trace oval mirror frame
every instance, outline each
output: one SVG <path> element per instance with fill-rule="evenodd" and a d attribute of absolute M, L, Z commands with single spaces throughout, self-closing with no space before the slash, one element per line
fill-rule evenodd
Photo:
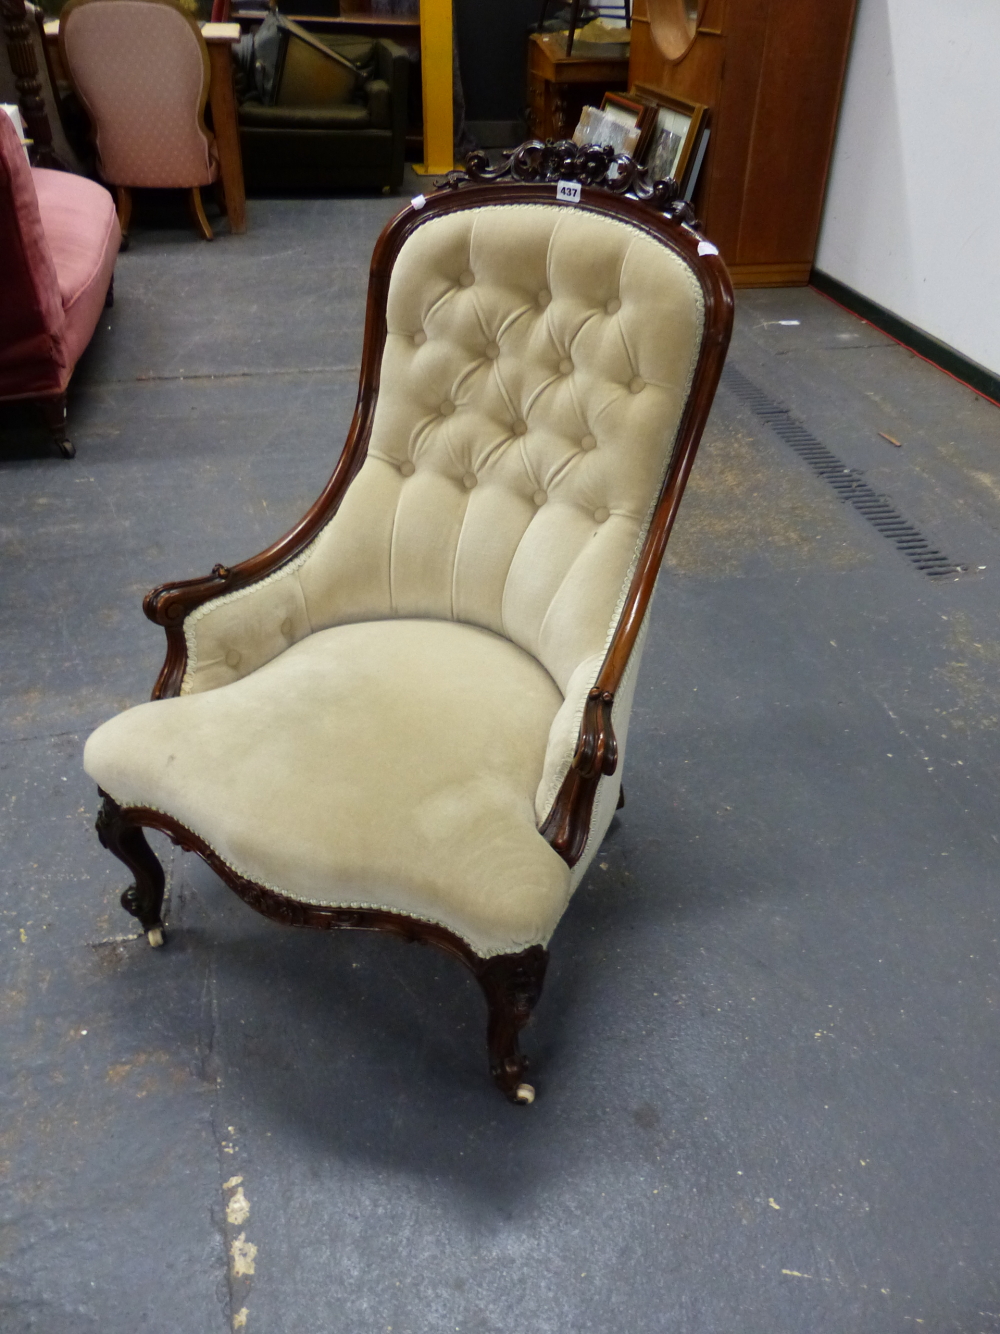
<path fill-rule="evenodd" d="M 648 11 L 651 31 L 655 44 L 663 56 L 671 62 L 677 62 L 687 54 L 694 42 L 705 0 L 648 0 Z"/>

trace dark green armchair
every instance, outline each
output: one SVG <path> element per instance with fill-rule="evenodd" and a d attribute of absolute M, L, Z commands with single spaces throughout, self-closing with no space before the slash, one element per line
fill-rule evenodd
<path fill-rule="evenodd" d="M 355 38 L 318 38 L 284 22 L 295 30 L 284 39 L 290 57 L 281 52 L 272 86 L 265 79 L 263 96 L 257 88 L 240 104 L 239 119 L 244 172 L 248 190 L 305 189 L 395 190 L 403 180 L 409 60 L 405 51 L 392 41 Z M 315 80 L 317 101 L 311 101 L 308 61 L 321 47 L 350 62 L 358 73 L 352 87 L 334 88 L 321 72 Z"/>

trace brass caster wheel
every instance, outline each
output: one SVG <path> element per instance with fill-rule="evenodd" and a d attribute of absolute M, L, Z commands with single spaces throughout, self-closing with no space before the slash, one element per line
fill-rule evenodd
<path fill-rule="evenodd" d="M 515 1091 L 515 1096 L 518 1103 L 525 1105 L 533 1103 L 535 1096 L 535 1090 L 533 1086 L 527 1083 L 520 1083 Z"/>
<path fill-rule="evenodd" d="M 162 947 L 165 942 L 164 932 L 162 927 L 154 927 L 147 931 L 147 939 L 151 947 Z"/>

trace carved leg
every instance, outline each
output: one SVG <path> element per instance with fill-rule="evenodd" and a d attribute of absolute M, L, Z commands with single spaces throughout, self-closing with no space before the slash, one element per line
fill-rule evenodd
<path fill-rule="evenodd" d="M 113 799 L 102 793 L 104 800 L 95 825 L 101 844 L 128 867 L 134 877 L 134 884 L 124 891 L 121 898 L 122 908 L 139 919 L 152 946 L 164 944 L 163 926 L 161 912 L 165 883 L 164 873 L 157 858 L 148 845 L 141 827 L 130 822 L 123 811 Z"/>
<path fill-rule="evenodd" d="M 52 435 L 55 443 L 65 459 L 75 457 L 75 446 L 67 439 L 66 424 L 67 414 L 65 393 L 37 400 L 40 409 L 46 424 Z"/>
<path fill-rule="evenodd" d="M 519 1049 L 518 1037 L 521 1029 L 526 1025 L 541 994 L 549 953 L 541 946 L 536 945 L 518 954 L 497 956 L 486 961 L 476 972 L 489 1008 L 487 1036 L 491 1073 L 499 1089 L 514 1103 L 529 1104 L 534 1100 L 535 1091 L 532 1085 L 522 1081 L 528 1062 Z"/>
<path fill-rule="evenodd" d="M 199 187 L 193 187 L 190 192 L 189 201 L 195 224 L 205 240 L 210 241 L 214 239 L 214 233 L 206 217 Z"/>

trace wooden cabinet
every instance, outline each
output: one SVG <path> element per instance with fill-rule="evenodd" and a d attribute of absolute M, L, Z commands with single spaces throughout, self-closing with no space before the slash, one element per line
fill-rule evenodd
<path fill-rule="evenodd" d="M 856 0 L 635 0 L 629 82 L 648 85 L 710 106 L 711 136 L 694 203 L 707 234 L 720 247 L 736 286 L 802 285 L 808 281 L 815 249 Z"/>
<path fill-rule="evenodd" d="M 600 58 L 575 55 L 565 57 L 565 34 L 532 34 L 529 39 L 528 68 L 528 126 L 531 137 L 560 139 L 569 138 L 576 127 L 583 104 L 599 104 L 605 91 L 624 91 L 627 85 L 629 65 L 628 58 Z"/>

